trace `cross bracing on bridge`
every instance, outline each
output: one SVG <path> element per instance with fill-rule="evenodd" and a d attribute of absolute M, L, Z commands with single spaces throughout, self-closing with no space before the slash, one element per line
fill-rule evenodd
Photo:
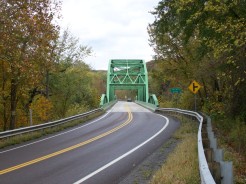
<path fill-rule="evenodd" d="M 149 95 L 148 86 L 148 74 L 146 64 L 144 60 L 136 59 L 113 59 L 109 61 L 107 76 L 107 90 L 106 94 L 102 94 L 101 101 L 100 105 L 104 105 L 106 102 L 108 103 L 113 101 L 117 99 L 115 92 L 118 90 L 127 90 L 136 91 L 136 100 L 148 103 L 153 103 L 153 102 L 158 105 L 158 103 L 157 98 L 152 99 L 154 98 L 152 97 L 156 95 Z"/>
<path fill-rule="evenodd" d="M 115 60 L 110 60 L 108 69 L 107 84 L 107 96 L 109 101 L 113 100 L 115 97 L 115 90 L 137 90 L 137 100 L 143 101 L 147 102 L 149 94 L 148 93 L 148 76 L 145 62 L 142 60 L 129 60 L 113 59 Z"/>

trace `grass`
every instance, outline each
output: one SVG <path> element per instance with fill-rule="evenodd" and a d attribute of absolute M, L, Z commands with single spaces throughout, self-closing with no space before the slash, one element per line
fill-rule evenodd
<path fill-rule="evenodd" d="M 198 123 L 191 121 L 193 120 L 185 119 L 181 122 L 181 126 L 177 132 L 175 133 L 174 138 L 181 140 L 173 152 L 168 157 L 166 161 L 162 166 L 160 170 L 155 173 L 150 184 L 200 184 L 199 167 L 198 161 L 197 144 L 197 139 Z"/>
<path fill-rule="evenodd" d="M 224 160 L 227 161 L 232 161 L 233 165 L 233 169 L 234 181 L 235 184 L 245 184 L 246 182 L 246 162 L 245 157 L 244 157 L 233 149 L 226 144 L 221 144 L 219 140 L 219 147 L 223 148 L 224 152 Z"/>
<path fill-rule="evenodd" d="M 146 169 L 142 169 L 142 176 L 145 177 L 143 178 L 147 180 L 151 175 L 152 174 L 152 170 Z"/>
<path fill-rule="evenodd" d="M 61 131 L 68 128 L 78 125 L 92 119 L 97 117 L 103 114 L 104 112 L 103 110 L 102 112 L 98 112 L 94 114 L 88 116 L 88 117 L 78 120 L 71 121 L 61 125 L 56 126 L 51 128 L 47 128 L 42 130 L 40 130 L 33 132 L 17 135 L 9 138 L 5 138 L 0 140 L 0 149 L 5 147 L 17 144 L 35 139 L 39 138 L 46 135 Z"/>

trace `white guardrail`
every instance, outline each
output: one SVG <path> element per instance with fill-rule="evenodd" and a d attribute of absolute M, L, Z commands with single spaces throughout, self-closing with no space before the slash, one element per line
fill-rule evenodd
<path fill-rule="evenodd" d="M 202 141 L 202 131 L 203 117 L 199 114 L 197 112 L 184 110 L 179 109 L 175 108 L 158 108 L 157 107 L 156 112 L 173 112 L 182 114 L 194 117 L 199 121 L 198 140 L 198 152 L 199 166 L 201 181 L 202 184 L 216 184 L 214 179 L 209 169 L 209 167 L 206 159 Z"/>
<path fill-rule="evenodd" d="M 16 129 L 2 132 L 0 132 L 0 139 L 5 138 L 6 138 L 17 135 L 25 133 L 29 133 L 35 131 L 43 129 L 48 128 L 62 124 L 63 124 L 70 121 L 82 118 L 90 115 L 103 110 L 102 108 L 98 108 L 84 113 L 73 116 L 58 120 L 51 122 L 49 122 L 37 125 L 21 128 Z"/>

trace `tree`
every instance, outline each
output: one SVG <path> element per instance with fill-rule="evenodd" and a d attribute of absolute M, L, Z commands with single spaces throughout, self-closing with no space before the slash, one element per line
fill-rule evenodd
<path fill-rule="evenodd" d="M 57 117 L 61 118 L 66 116 L 88 110 L 96 105 L 96 102 L 94 97 L 96 92 L 94 88 L 91 85 L 92 81 L 91 70 L 89 66 L 84 63 L 84 58 L 90 55 L 92 51 L 90 47 L 81 45 L 76 37 L 72 36 L 68 30 L 65 30 L 59 40 L 57 44 L 56 53 L 56 71 L 50 74 L 50 91 L 51 99 L 53 102 L 55 111 Z"/>
<path fill-rule="evenodd" d="M 1 101 L 3 114 L 4 129 L 7 129 L 7 120 L 10 120 L 9 127 L 11 129 L 15 129 L 17 110 L 19 105 L 18 102 L 23 101 L 28 101 L 28 92 L 38 84 L 42 78 L 45 71 L 44 68 L 49 68 L 52 64 L 52 51 L 56 40 L 59 34 L 59 27 L 52 22 L 59 15 L 59 2 L 49 0 L 29 1 L 12 0 L 10 1 L 1 1 L 0 12 L 1 21 L 0 32 L 0 55 L 2 78 L 1 77 L 2 89 L 2 97 Z"/>
<path fill-rule="evenodd" d="M 181 75 L 188 82 L 193 79 L 199 79 L 204 87 L 203 93 L 198 93 L 204 102 L 208 97 L 210 102 L 222 103 L 231 105 L 224 105 L 223 111 L 228 112 L 234 117 L 238 115 L 245 119 L 245 114 L 246 106 L 243 102 L 246 97 L 242 91 L 246 90 L 245 78 L 246 74 L 245 60 L 246 38 L 245 32 L 246 32 L 245 22 L 246 18 L 245 7 L 245 1 L 224 1 L 220 0 L 216 1 L 176 0 L 161 0 L 153 13 L 157 19 L 148 27 L 151 43 L 156 53 L 156 58 L 168 63 L 165 67 L 165 71 L 172 71 L 171 73 L 177 77 Z"/>

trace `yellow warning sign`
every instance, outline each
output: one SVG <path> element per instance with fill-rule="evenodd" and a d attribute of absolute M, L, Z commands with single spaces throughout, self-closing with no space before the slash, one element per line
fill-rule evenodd
<path fill-rule="evenodd" d="M 193 93 L 196 94 L 199 90 L 201 87 L 201 85 L 197 82 L 195 80 L 189 85 L 188 89 Z"/>

